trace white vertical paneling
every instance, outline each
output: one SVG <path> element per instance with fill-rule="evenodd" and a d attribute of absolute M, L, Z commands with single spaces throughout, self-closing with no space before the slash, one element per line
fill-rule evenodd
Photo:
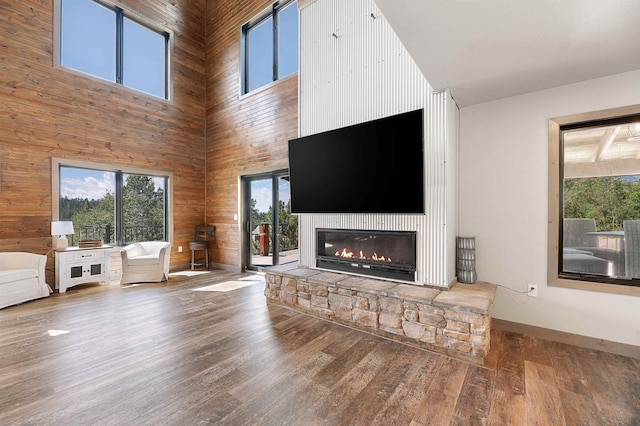
<path fill-rule="evenodd" d="M 447 133 L 446 137 L 447 143 L 447 159 L 446 163 L 447 195 L 446 242 L 448 243 L 446 249 L 447 257 L 446 268 L 446 279 L 449 283 L 454 281 L 456 277 L 456 249 L 455 238 L 459 235 L 458 218 L 458 195 L 459 185 L 458 174 L 459 130 L 459 109 L 448 89 L 446 95 L 447 106 L 446 113 Z"/>
<path fill-rule="evenodd" d="M 446 110 L 448 93 L 431 94 L 432 89 L 380 11 L 372 0 L 345 1 L 341 0 L 320 0 L 308 5 L 300 13 L 299 132 L 303 136 L 363 122 L 421 108 L 425 109 L 425 215 L 364 215 L 358 214 L 320 215 L 300 214 L 300 265 L 315 266 L 315 229 L 320 227 L 350 229 L 409 230 L 417 232 L 417 283 L 445 286 L 451 282 L 446 270 L 453 268 L 447 252 L 448 243 L 454 244 L 447 232 L 447 141 Z M 411 183 L 399 182 L 399 188 Z"/>

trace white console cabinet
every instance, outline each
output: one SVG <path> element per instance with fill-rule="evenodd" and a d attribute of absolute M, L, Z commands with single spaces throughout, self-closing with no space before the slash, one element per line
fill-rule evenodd
<path fill-rule="evenodd" d="M 110 258 L 111 246 L 101 246 L 103 247 L 89 248 L 68 247 L 70 248 L 55 251 L 55 286 L 59 293 L 64 293 L 69 288 L 78 284 L 97 282 L 101 282 L 108 285 L 110 281 L 109 271 L 110 269 Z"/>

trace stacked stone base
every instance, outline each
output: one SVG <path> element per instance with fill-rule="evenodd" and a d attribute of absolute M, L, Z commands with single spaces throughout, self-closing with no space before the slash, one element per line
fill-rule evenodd
<path fill-rule="evenodd" d="M 290 269 L 270 269 L 266 274 L 265 295 L 268 303 L 285 306 L 294 310 L 398 341 L 482 366 L 490 347 L 490 309 L 494 299 L 496 286 L 488 283 L 478 283 L 470 285 L 456 283 L 449 289 L 439 289 L 352 276 L 301 267 Z"/>

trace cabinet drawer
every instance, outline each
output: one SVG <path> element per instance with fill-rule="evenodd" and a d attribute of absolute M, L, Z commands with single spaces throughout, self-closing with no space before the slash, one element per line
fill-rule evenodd
<path fill-rule="evenodd" d="M 97 250 L 95 251 L 88 251 L 75 253 L 68 255 L 68 262 L 78 262 L 96 260 L 104 259 L 106 250 Z"/>

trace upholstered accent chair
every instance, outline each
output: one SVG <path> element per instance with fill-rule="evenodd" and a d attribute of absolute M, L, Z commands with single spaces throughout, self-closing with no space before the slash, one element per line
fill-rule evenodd
<path fill-rule="evenodd" d="M 168 242 L 156 241 L 133 243 L 123 248 L 121 252 L 122 264 L 122 275 L 121 284 L 145 282 L 162 282 L 168 279 L 169 272 L 170 250 L 171 244 Z"/>
<path fill-rule="evenodd" d="M 45 269 L 47 258 L 45 255 L 22 252 L 2 252 L 0 255 L 0 308 L 18 304 L 28 301 L 49 296 L 51 292 L 51 289 L 45 280 Z"/>

